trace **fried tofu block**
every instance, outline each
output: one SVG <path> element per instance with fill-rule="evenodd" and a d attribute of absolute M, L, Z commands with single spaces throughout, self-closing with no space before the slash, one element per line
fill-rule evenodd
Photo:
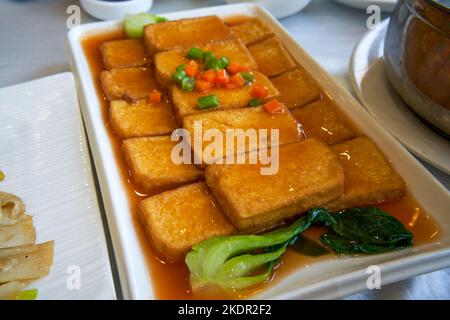
<path fill-rule="evenodd" d="M 177 142 L 171 140 L 170 136 L 160 136 L 156 137 L 131 138 L 123 141 L 123 153 L 126 161 L 131 171 L 133 179 L 143 192 L 150 193 L 158 192 L 175 188 L 181 185 L 196 182 L 199 178 L 203 176 L 203 171 L 192 164 L 175 164 L 172 160 L 171 153 L 173 148 Z"/>
<path fill-rule="evenodd" d="M 305 140 L 284 145 L 279 148 L 279 169 L 277 173 L 272 175 L 262 175 L 260 169 L 262 164 L 214 164 L 208 167 L 205 174 L 207 184 L 225 213 L 240 232 L 254 232 L 272 228 L 286 219 L 316 207 L 320 207 L 343 194 L 344 186 L 344 173 L 337 156 L 327 145 L 314 138 L 310 138 Z"/>
<path fill-rule="evenodd" d="M 321 89 L 317 83 L 308 72 L 301 67 L 299 67 L 291 71 L 289 71 L 271 79 L 271 80 L 275 87 L 279 90 L 281 95 L 279 100 L 285 104 L 289 108 L 302 107 L 320 98 L 321 96 Z"/>
<path fill-rule="evenodd" d="M 146 52 L 145 47 L 143 43 L 140 39 L 126 39 L 122 40 L 116 40 L 104 42 L 100 47 L 100 49 L 105 67 L 109 70 L 113 69 L 137 67 L 146 66 L 150 64 L 150 60 Z"/>
<path fill-rule="evenodd" d="M 333 101 L 327 98 L 326 99 L 318 101 L 307 106 L 306 107 L 293 109 L 291 111 L 296 120 L 300 123 L 305 131 L 307 136 L 316 137 L 329 145 L 333 145 L 339 143 L 355 138 L 356 134 L 339 113 Z"/>
<path fill-rule="evenodd" d="M 152 90 L 157 89 L 157 84 L 152 68 L 124 68 L 122 69 L 115 69 L 108 71 L 101 71 L 100 76 L 103 90 L 106 96 L 110 101 L 115 100 L 124 99 L 130 102 L 136 102 L 137 100 L 147 98 L 149 94 Z"/>
<path fill-rule="evenodd" d="M 158 52 L 176 48 L 186 48 L 191 46 L 204 44 L 210 41 L 226 39 L 231 37 L 230 30 L 218 16 L 207 16 L 198 18 L 184 19 L 152 24 L 145 26 L 144 33 L 144 40 L 148 53 L 152 55 Z"/>
<path fill-rule="evenodd" d="M 331 210 L 338 210 L 371 204 L 383 201 L 394 200 L 398 200 L 404 196 L 406 187 L 405 183 L 401 176 L 395 172 L 388 161 L 372 141 L 366 137 L 359 137 L 354 139 L 332 147 L 334 151 L 338 154 L 344 170 L 345 180 L 345 190 L 343 195 L 336 199 L 328 203 L 325 207 Z"/>
<path fill-rule="evenodd" d="M 250 107 L 241 109 L 227 110 L 197 114 L 186 116 L 183 120 L 183 127 L 187 129 L 193 139 L 202 139 L 203 135 L 195 135 L 196 126 L 201 125 L 202 132 L 212 129 L 213 130 L 218 130 L 225 138 L 227 129 L 233 129 L 235 134 L 231 138 L 233 142 L 232 149 L 227 147 L 228 140 L 223 145 L 218 148 L 211 148 L 211 144 L 206 141 L 202 141 L 202 148 L 195 147 L 200 141 L 196 142 L 192 142 L 192 147 L 195 157 L 202 160 L 202 165 L 211 164 L 220 159 L 232 156 L 234 160 L 234 154 L 241 154 L 245 158 L 244 152 L 270 147 L 271 144 L 276 145 L 280 145 L 300 140 L 300 135 L 299 124 L 285 106 L 284 113 L 273 115 L 264 110 L 263 107 Z M 266 129 L 268 143 L 262 147 L 259 142 L 261 129 Z M 271 133 L 272 128 L 277 130 L 278 137 L 278 141 L 274 141 L 275 137 Z"/>
<path fill-rule="evenodd" d="M 251 45 L 257 43 L 266 39 L 274 35 L 273 34 L 268 27 L 264 25 L 261 21 L 255 18 L 251 18 L 243 23 L 230 27 L 231 33 L 234 37 L 242 40 L 247 45 Z"/>
<path fill-rule="evenodd" d="M 211 51 L 218 57 L 226 57 L 235 62 L 248 66 L 253 70 L 257 68 L 257 64 L 245 45 L 240 40 L 235 39 L 215 41 L 199 47 L 205 51 Z M 171 76 L 175 71 L 178 66 L 185 64 L 189 61 L 186 57 L 188 49 L 176 49 L 157 53 L 154 57 L 156 76 L 159 83 L 163 86 L 168 86 L 172 81 Z"/>
<path fill-rule="evenodd" d="M 112 100 L 110 106 L 110 121 L 113 128 L 119 137 L 126 138 L 150 136 L 165 135 L 170 133 L 178 127 L 171 106 L 165 102 L 161 103 L 149 103 L 147 99 L 142 99 L 135 104 L 131 104 L 123 100 Z"/>
<path fill-rule="evenodd" d="M 176 116 L 180 120 L 187 115 L 203 112 L 208 112 L 220 110 L 233 109 L 240 108 L 248 106 L 249 101 L 253 99 L 251 92 L 252 86 L 247 86 L 237 89 L 230 89 L 220 88 L 213 90 L 210 94 L 216 94 L 220 102 L 220 106 L 213 109 L 202 110 L 198 108 L 198 98 L 206 95 L 196 92 L 189 92 L 183 91 L 178 86 L 174 85 L 171 88 L 171 94 L 174 111 Z M 276 98 L 279 94 L 278 90 L 275 88 L 267 77 L 258 71 L 254 71 L 254 84 L 263 85 L 269 88 L 269 93 L 267 97 L 264 101 Z"/>
<path fill-rule="evenodd" d="M 222 213 L 203 181 L 189 185 L 148 198 L 139 203 L 139 212 L 141 220 L 154 247 L 161 256 L 170 261 L 175 261 L 182 260 L 191 248 L 194 245 L 213 236 L 220 236 L 233 234 L 236 230 Z"/>
<path fill-rule="evenodd" d="M 275 37 L 271 37 L 259 43 L 253 45 L 248 48 L 250 52 L 254 58 L 258 66 L 258 70 L 267 76 L 270 77 L 276 76 L 284 72 L 294 69 L 296 66 L 295 62 L 279 40 Z"/>

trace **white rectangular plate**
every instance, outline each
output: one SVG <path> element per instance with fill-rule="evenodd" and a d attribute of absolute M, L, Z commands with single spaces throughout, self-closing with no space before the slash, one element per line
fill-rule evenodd
<path fill-rule="evenodd" d="M 365 132 L 383 151 L 390 159 L 396 169 L 406 180 L 412 193 L 422 205 L 439 223 L 442 229 L 439 242 L 393 253 L 361 258 L 341 258 L 317 264 L 299 270 L 258 296 L 258 298 L 288 299 L 299 298 L 335 298 L 354 293 L 366 288 L 366 267 L 372 264 L 380 264 L 382 272 L 382 284 L 386 284 L 419 274 L 450 266 L 450 194 L 397 142 L 379 125 L 373 119 L 355 99 L 316 63 L 295 41 L 274 17 L 259 6 L 248 4 L 239 4 L 164 14 L 168 19 L 176 19 L 209 15 L 217 15 L 224 17 L 242 14 L 259 17 L 279 37 L 297 61 L 303 65 L 336 100 L 345 114 Z M 129 214 L 123 214 L 129 211 L 128 201 L 121 181 L 111 145 L 107 143 L 108 135 L 102 119 L 101 110 L 87 62 L 80 44 L 80 39 L 87 34 L 121 28 L 119 20 L 82 25 L 71 30 L 68 37 L 70 54 L 78 82 L 84 116 L 94 155 L 106 208 L 124 296 L 135 299 L 153 299 L 154 295 L 146 264 Z"/>
<path fill-rule="evenodd" d="M 32 215 L 39 243 L 51 240 L 55 240 L 54 262 L 49 275 L 32 283 L 29 288 L 38 288 L 38 299 L 115 299 L 116 297 L 102 221 L 92 174 L 86 138 L 81 117 L 72 73 L 64 73 L 17 85 L 0 89 L 0 168 L 6 175 L 6 179 L 0 183 L 0 190 L 15 194 L 25 202 L 27 214 Z"/>

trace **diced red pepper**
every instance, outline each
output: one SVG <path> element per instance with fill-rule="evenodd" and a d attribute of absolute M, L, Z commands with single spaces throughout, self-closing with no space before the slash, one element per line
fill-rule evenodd
<path fill-rule="evenodd" d="M 208 70 L 204 72 L 202 76 L 202 79 L 210 83 L 214 83 L 216 79 L 216 72 L 213 70 Z"/>
<path fill-rule="evenodd" d="M 162 95 L 158 90 L 155 89 L 150 92 L 148 99 L 150 103 L 161 103 Z"/>
<path fill-rule="evenodd" d="M 256 98 L 261 99 L 265 99 L 269 94 L 269 89 L 267 86 L 259 85 L 258 85 L 254 84 L 251 90 L 251 95 Z"/>
<path fill-rule="evenodd" d="M 265 110 L 271 114 L 280 114 L 284 112 L 283 105 L 282 103 L 275 99 L 273 99 L 263 105 L 264 110 Z"/>
<path fill-rule="evenodd" d="M 197 92 L 202 93 L 206 93 L 210 91 L 212 87 L 212 85 L 210 82 L 203 80 L 197 80 L 195 84 L 196 90 Z"/>
<path fill-rule="evenodd" d="M 251 70 L 249 66 L 243 65 L 237 62 L 230 62 L 230 63 L 227 67 L 227 71 L 231 74 L 235 74 L 241 72 L 250 72 Z"/>
<path fill-rule="evenodd" d="M 220 85 L 224 85 L 229 82 L 229 76 L 226 70 L 222 69 L 216 71 L 216 84 L 220 86 Z"/>
<path fill-rule="evenodd" d="M 195 77 L 198 75 L 199 71 L 199 67 L 197 62 L 193 60 L 190 60 L 183 69 L 188 77 Z"/>
<path fill-rule="evenodd" d="M 245 80 L 240 73 L 236 73 L 230 78 L 230 82 L 236 84 L 237 88 L 240 88 L 244 86 L 246 82 Z"/>
<path fill-rule="evenodd" d="M 237 83 L 231 82 L 229 82 L 225 84 L 225 88 L 228 89 L 236 89 L 239 87 L 235 84 Z"/>

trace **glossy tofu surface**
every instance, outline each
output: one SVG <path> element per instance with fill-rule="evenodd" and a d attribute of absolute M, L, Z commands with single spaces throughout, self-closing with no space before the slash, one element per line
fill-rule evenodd
<path fill-rule="evenodd" d="M 266 39 L 272 36 L 273 34 L 268 27 L 263 24 L 262 22 L 255 18 L 251 18 L 243 23 L 230 27 L 231 33 L 234 37 L 241 39 L 247 45 L 251 45 L 257 43 Z"/>
<path fill-rule="evenodd" d="M 279 40 L 275 37 L 271 37 L 261 42 L 248 47 L 250 52 L 254 58 L 258 66 L 258 70 L 267 76 L 270 77 L 276 76 L 284 72 L 294 69 L 296 66 L 295 62 Z"/>
<path fill-rule="evenodd" d="M 124 140 L 122 148 L 125 159 L 130 169 L 133 179 L 139 187 L 143 193 L 152 193 L 172 189 L 181 185 L 191 183 L 196 181 L 203 176 L 203 171 L 199 169 L 192 164 L 176 164 L 172 161 L 171 152 L 176 143 L 170 140 L 170 136 L 160 136 L 156 137 L 131 138 Z"/>
<path fill-rule="evenodd" d="M 115 69 L 108 71 L 103 71 L 100 73 L 100 77 L 103 90 L 106 96 L 110 100 L 117 100 L 124 99 L 130 102 L 136 102 L 137 100 L 147 98 L 150 92 L 158 87 L 152 68 L 126 68 L 122 69 Z"/>
<path fill-rule="evenodd" d="M 165 192 L 142 201 L 139 205 L 139 210 L 141 221 L 145 227 L 146 231 L 159 255 L 170 261 L 178 261 L 183 259 L 185 255 L 195 244 L 214 236 L 229 235 L 235 232 L 235 229 L 223 214 L 203 182 L 199 182 L 170 191 Z"/>
<path fill-rule="evenodd" d="M 247 108 L 228 110 L 197 114 L 186 116 L 183 120 L 183 127 L 187 129 L 190 133 L 192 138 L 198 138 L 202 144 L 202 148 L 193 148 L 194 154 L 205 164 L 211 164 L 215 160 L 254 150 L 258 150 L 261 146 L 259 142 L 260 136 L 260 129 L 266 129 L 266 133 L 268 137 L 267 144 L 262 147 L 267 148 L 272 144 L 285 144 L 291 142 L 300 140 L 301 134 L 298 123 L 285 107 L 283 113 L 273 115 L 264 110 L 263 107 L 249 107 Z M 233 134 L 240 133 L 232 138 L 233 143 L 228 150 L 225 142 L 222 148 L 209 152 L 205 152 L 209 147 L 210 143 L 195 135 L 195 125 L 200 126 L 203 133 L 210 129 L 217 130 L 225 137 L 228 129 L 234 130 Z M 277 130 L 276 137 L 271 134 L 272 129 Z M 192 146 L 199 145 L 192 141 Z M 236 132 L 239 128 L 242 132 Z M 245 132 L 249 132 L 248 136 Z"/>
<path fill-rule="evenodd" d="M 215 164 L 208 167 L 205 174 L 206 181 L 223 210 L 237 228 L 243 232 L 254 232 L 270 228 L 297 214 L 304 212 L 311 208 L 320 207 L 343 194 L 344 186 L 344 173 L 337 156 L 327 145 L 314 138 L 284 145 L 279 148 L 279 171 L 274 175 L 261 175 L 261 164 L 254 165 L 248 164 L 239 165 Z"/>
<path fill-rule="evenodd" d="M 188 92 L 182 91 L 177 85 L 172 85 L 171 90 L 171 94 L 173 106 L 176 116 L 180 120 L 187 115 L 204 112 L 211 112 L 221 110 L 241 108 L 248 106 L 249 101 L 253 99 L 251 92 L 252 86 L 244 86 L 243 88 L 228 90 L 230 89 L 221 88 L 215 89 L 207 94 L 201 94 L 197 92 Z M 279 93 L 266 76 L 257 71 L 253 71 L 255 81 L 254 84 L 267 86 L 269 90 L 269 94 L 264 101 L 277 97 Z M 198 98 L 207 95 L 211 95 L 216 94 L 220 102 L 219 107 L 203 110 L 198 108 Z"/>
<path fill-rule="evenodd" d="M 115 100 L 111 101 L 109 112 L 110 112 L 110 122 L 114 130 L 119 137 L 124 138 L 164 135 L 169 134 L 178 127 L 171 107 L 168 103 L 149 103 L 147 99 L 143 99 L 132 105 L 124 100 Z"/>
<path fill-rule="evenodd" d="M 356 133 L 354 131 L 345 121 L 341 115 L 340 115 L 336 105 L 332 101 L 326 98 L 301 108 L 291 109 L 291 111 L 296 120 L 302 125 L 308 137 L 315 137 L 330 145 L 337 144 L 356 137 Z"/>
<path fill-rule="evenodd" d="M 404 181 L 393 169 L 388 161 L 372 141 L 366 137 L 359 137 L 352 140 L 333 146 L 333 150 L 337 153 L 344 170 L 345 180 L 345 190 L 342 196 L 327 204 L 326 207 L 332 210 L 339 210 L 347 208 L 372 204 L 383 201 L 398 200 L 404 196 L 406 186 Z"/>
<path fill-rule="evenodd" d="M 230 30 L 218 16 L 207 16 L 198 18 L 184 19 L 151 24 L 147 25 L 144 30 L 144 39 L 147 50 L 151 54 L 161 51 L 177 48 L 187 48 L 191 46 L 204 44 L 210 41 L 230 38 Z"/>
<path fill-rule="evenodd" d="M 284 73 L 271 79 L 271 80 L 275 87 L 279 90 L 281 95 L 279 99 L 282 102 L 289 108 L 301 107 L 313 102 L 321 97 L 321 89 L 315 80 L 301 66 L 295 69 Z"/>
<path fill-rule="evenodd" d="M 104 42 L 100 47 L 100 49 L 105 67 L 109 70 L 111 69 L 124 68 L 147 66 L 151 62 L 147 54 L 145 49 L 144 44 L 140 39 L 125 39 L 123 40 L 116 40 Z"/>
<path fill-rule="evenodd" d="M 230 59 L 230 61 L 236 62 L 249 67 L 253 70 L 257 68 L 257 65 L 254 59 L 242 41 L 235 39 L 229 39 L 231 40 L 215 41 L 199 47 L 204 51 L 212 51 L 218 58 L 222 57 L 226 57 Z M 186 58 L 186 56 L 188 49 L 176 49 L 157 53 L 154 58 L 156 75 L 159 82 L 162 86 L 168 86 L 172 81 L 171 76 L 175 71 L 178 66 L 185 64 L 190 60 Z"/>

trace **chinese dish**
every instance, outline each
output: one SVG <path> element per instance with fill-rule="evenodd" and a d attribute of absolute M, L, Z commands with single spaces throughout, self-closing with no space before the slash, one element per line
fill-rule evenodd
<path fill-rule="evenodd" d="M 0 191 L 0 300 L 9 300 L 20 299 L 26 300 L 35 299 L 38 293 L 36 289 L 24 290 L 32 281 L 47 275 L 53 263 L 54 242 L 50 241 L 39 244 L 35 244 L 35 229 L 33 225 L 33 217 L 25 213 L 25 206 L 21 199 L 15 195 Z M 3 175 L 3 172 L 0 176 L 0 182 Z"/>
<path fill-rule="evenodd" d="M 437 235 L 438 227 L 409 194 L 405 182 L 375 144 L 358 129 L 357 125 L 349 122 L 333 98 L 301 64 L 295 60 L 271 30 L 255 17 L 234 17 L 224 20 L 216 16 L 169 21 L 161 17 L 142 14 L 126 18 L 123 30 L 88 36 L 82 43 L 100 99 L 105 121 L 129 195 L 135 225 L 148 259 L 149 270 L 158 298 L 245 298 L 276 282 L 280 277 L 309 264 L 341 254 L 371 254 L 392 251 L 423 243 Z M 211 139 L 200 136 L 201 147 L 191 139 L 187 156 L 194 161 L 177 163 L 172 158 L 179 141 L 173 139 L 178 128 L 196 139 L 196 130 L 213 130 L 218 134 L 240 129 L 270 132 L 265 149 L 268 155 L 278 154 L 277 170 L 272 174 L 261 174 L 264 162 L 251 163 L 250 158 L 263 151 L 261 145 L 250 139 L 244 141 L 245 152 L 236 147 L 211 149 Z M 229 158 L 241 158 L 242 163 L 228 163 Z"/>

